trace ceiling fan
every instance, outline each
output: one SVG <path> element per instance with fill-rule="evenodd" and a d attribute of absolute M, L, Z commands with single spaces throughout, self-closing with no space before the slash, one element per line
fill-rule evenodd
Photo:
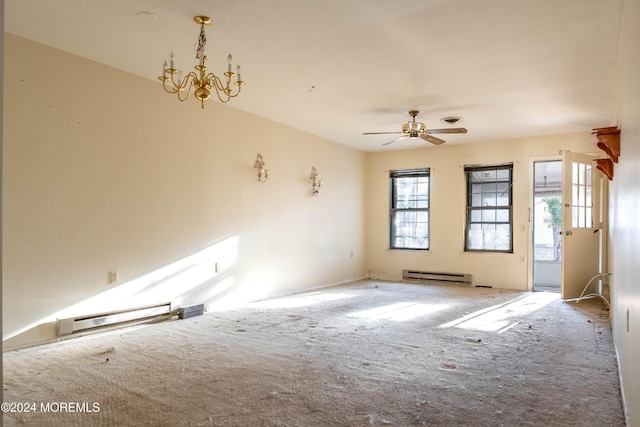
<path fill-rule="evenodd" d="M 444 140 L 432 136 L 432 134 L 447 134 L 467 133 L 467 128 L 453 128 L 431 129 L 426 129 L 425 123 L 416 122 L 415 118 L 420 112 L 416 110 L 412 110 L 408 113 L 413 119 L 402 125 L 402 132 L 366 132 L 362 135 L 389 134 L 403 134 L 399 137 L 381 145 L 385 146 L 407 138 L 419 138 L 434 144 L 439 145 L 445 142 Z"/>

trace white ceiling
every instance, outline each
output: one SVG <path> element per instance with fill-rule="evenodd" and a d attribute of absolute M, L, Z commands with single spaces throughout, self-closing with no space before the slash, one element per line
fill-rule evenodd
<path fill-rule="evenodd" d="M 170 51 L 175 53 L 176 67 L 188 72 L 195 63 L 195 46 L 200 28 L 192 21 L 194 15 L 208 15 L 215 21 L 207 29 L 208 70 L 220 74 L 225 71 L 228 52 L 242 67 L 243 80 L 247 81 L 240 96 L 228 105 L 364 151 L 403 149 L 429 144 L 421 140 L 406 140 L 387 147 L 380 146 L 394 136 L 362 136 L 364 131 L 400 131 L 410 109 L 421 110 L 418 120 L 430 128 L 448 127 L 438 120 L 446 116 L 462 116 L 468 135 L 445 135 L 448 144 L 465 143 L 582 131 L 609 125 L 614 115 L 613 91 L 624 0 L 301 0 L 235 1 L 203 0 L 5 0 L 5 31 L 157 81 Z M 139 11 L 153 12 L 160 18 L 153 23 L 136 17 Z"/>

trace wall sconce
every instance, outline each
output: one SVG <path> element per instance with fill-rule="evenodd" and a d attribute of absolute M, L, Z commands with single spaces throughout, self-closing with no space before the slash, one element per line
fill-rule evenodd
<path fill-rule="evenodd" d="M 317 196 L 319 193 L 319 189 L 322 185 L 322 181 L 318 179 L 318 175 L 315 167 L 312 167 L 311 171 L 310 178 L 312 189 L 313 196 Z"/>
<path fill-rule="evenodd" d="M 261 154 L 259 153 L 258 152 L 256 160 L 254 163 L 254 168 L 257 169 L 257 173 L 258 181 L 261 182 L 265 182 L 267 179 L 270 171 L 264 168 L 265 164 Z"/>

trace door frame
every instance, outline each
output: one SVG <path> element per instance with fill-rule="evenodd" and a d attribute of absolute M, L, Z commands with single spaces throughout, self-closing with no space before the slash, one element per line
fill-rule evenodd
<path fill-rule="evenodd" d="M 528 188 L 529 193 L 528 200 L 528 233 L 527 246 L 528 250 L 527 263 L 527 291 L 533 291 L 534 289 L 533 283 L 534 279 L 534 227 L 533 217 L 534 213 L 534 186 L 535 182 L 534 180 L 535 162 L 555 161 L 563 161 L 563 157 L 560 152 L 558 155 L 548 156 L 538 156 L 529 158 L 529 165 Z"/>
<path fill-rule="evenodd" d="M 536 162 L 551 161 L 563 161 L 563 150 L 560 150 L 558 155 L 542 156 L 529 157 L 528 189 L 529 193 L 528 202 L 528 211 L 527 266 L 527 291 L 533 291 L 533 270 L 534 264 L 533 237 L 534 181 L 534 167 Z M 609 257 L 608 209 L 609 199 L 609 183 L 606 178 L 601 181 L 600 196 L 600 217 L 601 221 L 600 240 L 600 272 L 610 272 Z M 604 287 L 609 284 L 609 277 L 604 274 L 600 280 L 600 286 Z M 599 158 L 599 153 L 592 153 L 584 153 L 582 154 L 594 155 L 594 159 Z M 611 289 L 606 289 L 605 296 Z M 599 289 L 602 293 L 603 289 Z"/>

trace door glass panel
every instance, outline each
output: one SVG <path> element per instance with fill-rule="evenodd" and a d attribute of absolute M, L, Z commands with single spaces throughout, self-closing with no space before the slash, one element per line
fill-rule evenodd
<path fill-rule="evenodd" d="M 592 228 L 593 224 L 592 211 L 592 165 L 585 163 L 574 162 L 572 164 L 572 204 L 571 208 L 572 216 L 572 228 Z"/>

